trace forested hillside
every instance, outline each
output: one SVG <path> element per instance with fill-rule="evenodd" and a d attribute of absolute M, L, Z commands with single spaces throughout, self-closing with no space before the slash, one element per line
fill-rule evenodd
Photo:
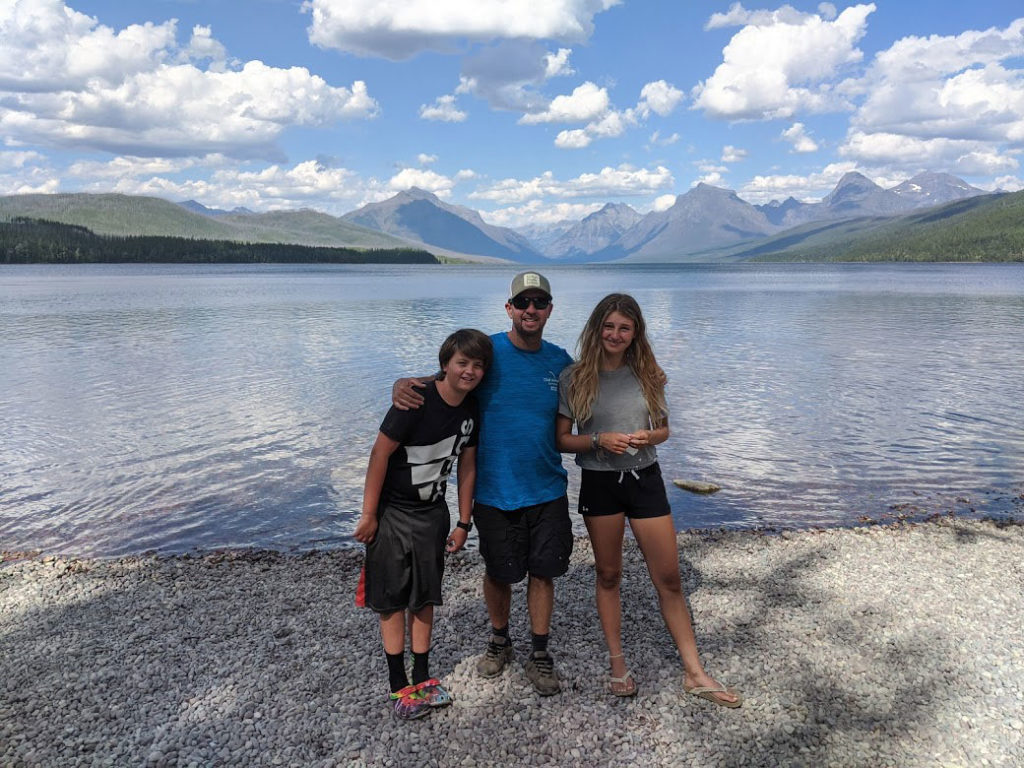
<path fill-rule="evenodd" d="M 1024 191 L 1010 194 L 988 195 L 962 200 L 893 219 L 856 219 L 826 224 L 816 223 L 785 232 L 767 241 L 731 254 L 736 258 L 755 261 L 950 261 L 992 262 L 1024 261 Z"/>
<path fill-rule="evenodd" d="M 35 219 L 16 218 L 6 222 L 0 221 L 0 263 L 12 264 L 41 263 L 61 264 L 80 263 L 436 263 L 435 256 L 425 251 L 410 249 L 363 249 L 332 247 L 313 247 L 289 244 L 253 243 L 157 236 L 118 237 L 97 235 L 84 227 Z"/>
<path fill-rule="evenodd" d="M 97 235 L 126 237 L 137 236 L 159 236 L 243 242 L 279 243 L 338 248 L 404 248 L 416 246 L 393 236 L 361 227 L 324 213 L 307 210 L 281 211 L 258 214 L 229 214 L 215 218 L 197 213 L 182 206 L 159 198 L 111 194 L 94 194 L 77 193 L 0 196 L 0 221 L 24 218 L 44 220 L 85 227 Z"/>

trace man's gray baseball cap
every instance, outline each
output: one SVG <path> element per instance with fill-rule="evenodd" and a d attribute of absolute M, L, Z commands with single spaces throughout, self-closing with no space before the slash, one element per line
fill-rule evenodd
<path fill-rule="evenodd" d="M 510 298 L 514 298 L 523 292 L 529 289 L 536 289 L 541 291 L 551 298 L 552 295 L 549 281 L 544 276 L 537 272 L 533 271 L 527 271 L 518 274 L 513 278 L 510 288 Z"/>

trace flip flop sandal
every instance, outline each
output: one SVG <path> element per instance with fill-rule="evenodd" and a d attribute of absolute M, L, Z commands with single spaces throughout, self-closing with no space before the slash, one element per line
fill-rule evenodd
<path fill-rule="evenodd" d="M 434 677 L 420 684 L 423 686 L 421 693 L 428 699 L 429 706 L 434 708 L 446 706 L 452 703 L 453 699 L 451 695 L 441 684 L 439 680 Z"/>
<path fill-rule="evenodd" d="M 430 711 L 429 698 L 423 695 L 422 691 L 423 685 L 411 685 L 390 694 L 390 699 L 394 701 L 394 715 L 398 718 L 404 720 L 413 720 L 426 716 Z"/>
<path fill-rule="evenodd" d="M 720 685 L 718 686 L 696 686 L 688 688 L 684 685 L 683 689 L 685 693 L 705 699 L 723 707 L 730 708 L 736 708 L 741 706 L 742 702 L 742 698 L 738 692 L 734 689 Z M 717 693 L 727 693 L 736 696 L 736 701 L 727 701 L 715 695 Z"/>
<path fill-rule="evenodd" d="M 609 676 L 608 683 L 608 692 L 619 697 L 631 697 L 636 695 L 638 688 L 628 668 L 623 677 L 617 677 Z"/>

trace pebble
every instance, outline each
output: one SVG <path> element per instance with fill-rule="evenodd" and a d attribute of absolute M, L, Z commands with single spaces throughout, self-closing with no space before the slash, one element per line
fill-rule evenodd
<path fill-rule="evenodd" d="M 1024 526 L 945 518 L 931 523 L 792 532 L 693 531 L 679 534 L 682 574 L 702 656 L 711 674 L 745 694 L 744 707 L 730 711 L 681 693 L 681 670 L 640 553 L 631 539 L 625 544 L 623 592 L 623 642 L 640 693 L 625 702 L 606 695 L 606 655 L 593 601 L 593 568 L 589 543 L 579 539 L 568 574 L 557 581 L 551 646 L 563 678 L 562 694 L 540 700 L 533 692 L 521 667 L 530 645 L 523 584 L 514 587 L 512 631 L 517 659 L 500 677 L 482 681 L 474 671 L 489 625 L 479 589 L 482 569 L 475 550 L 449 556 L 444 607 L 435 611 L 431 666 L 457 700 L 416 723 L 396 721 L 386 699 L 386 673 L 375 615 L 352 604 L 361 556 L 351 549 L 298 555 L 246 551 L 173 558 L 140 557 L 111 560 L 56 558 L 5 560 L 0 565 L 0 766 L 370 766 L 415 764 L 478 767 L 506 764 L 607 766 L 868 765 L 989 765 L 999 768 L 1024 765 L 1024 736 L 1018 703 L 1024 699 L 1024 653 L 1017 629 L 1024 624 Z"/>

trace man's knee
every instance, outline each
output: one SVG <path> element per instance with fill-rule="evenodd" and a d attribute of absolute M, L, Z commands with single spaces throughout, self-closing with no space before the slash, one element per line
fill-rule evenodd
<path fill-rule="evenodd" d="M 484 583 L 485 593 L 489 593 L 498 596 L 503 596 L 510 595 L 512 587 L 510 583 L 496 579 L 489 574 L 485 573 L 483 579 Z"/>

